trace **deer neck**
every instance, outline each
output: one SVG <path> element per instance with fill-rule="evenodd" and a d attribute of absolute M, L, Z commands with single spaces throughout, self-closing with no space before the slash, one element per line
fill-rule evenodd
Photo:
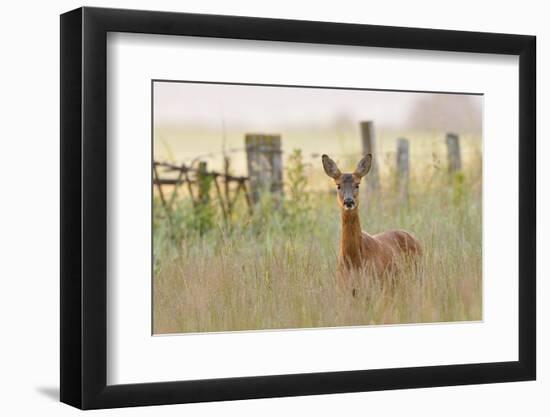
<path fill-rule="evenodd" d="M 362 262 L 362 232 L 357 208 L 353 210 L 341 210 L 341 224 L 342 228 L 341 232 L 340 249 L 340 259 L 345 266 L 360 267 Z"/>

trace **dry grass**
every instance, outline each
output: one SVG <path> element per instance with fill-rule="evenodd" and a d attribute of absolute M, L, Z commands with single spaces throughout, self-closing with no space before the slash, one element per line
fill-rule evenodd
<path fill-rule="evenodd" d="M 482 316 L 481 160 L 473 158 L 463 173 L 452 177 L 430 160 L 416 161 L 411 183 L 411 198 L 408 205 L 397 200 L 391 186 L 384 187 L 380 197 L 362 201 L 360 212 L 363 229 L 371 233 L 398 228 L 409 230 L 423 243 L 425 255 L 419 272 L 398 275 L 393 286 L 361 276 L 362 286 L 356 298 L 351 297 L 349 292 L 339 290 L 336 284 L 336 259 L 339 231 L 339 215 L 334 196 L 327 192 L 311 191 L 304 200 L 287 199 L 284 206 L 276 209 L 267 196 L 251 218 L 246 216 L 244 208 L 239 209 L 232 226 L 226 228 L 215 210 L 197 215 L 184 198 L 176 211 L 176 239 L 170 237 L 174 232 L 163 218 L 160 206 L 155 205 L 154 246 L 155 265 L 154 282 L 154 333 L 203 332 L 406 323 L 481 320 Z M 319 167 L 311 167 L 306 175 L 326 180 Z M 384 184 L 393 184 L 390 169 L 384 178 Z"/>

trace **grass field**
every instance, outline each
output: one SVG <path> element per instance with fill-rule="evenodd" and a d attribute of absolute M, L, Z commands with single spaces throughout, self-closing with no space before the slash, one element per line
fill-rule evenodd
<path fill-rule="evenodd" d="M 415 155 L 415 135 L 411 134 L 411 166 L 410 201 L 405 203 L 396 197 L 394 171 L 391 156 L 379 161 L 382 173 L 382 189 L 379 195 L 366 195 L 363 186 L 360 213 L 362 229 L 372 234 L 391 229 L 407 229 L 420 240 L 425 251 L 419 273 L 400 275 L 393 286 L 364 277 L 357 298 L 336 286 L 336 263 L 339 237 L 340 217 L 330 179 L 323 174 L 320 159 L 285 152 L 285 199 L 279 207 L 266 193 L 250 217 L 242 200 L 237 207 L 231 223 L 225 225 L 215 204 L 196 211 L 184 194 L 179 200 L 170 225 L 157 198 L 154 202 L 154 230 L 153 325 L 155 334 L 170 333 L 225 331 L 478 320 L 482 318 L 482 196 L 481 140 L 474 136 L 463 142 L 464 168 L 460 174 L 448 175 L 445 164 L 433 150 L 436 139 L 430 137 L 423 141 L 425 149 Z M 345 167 L 349 168 L 361 157 L 358 152 L 347 160 L 338 160 Z"/>

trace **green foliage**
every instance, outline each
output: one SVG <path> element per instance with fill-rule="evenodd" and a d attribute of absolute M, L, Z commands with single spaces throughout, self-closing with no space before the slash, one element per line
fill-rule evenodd
<path fill-rule="evenodd" d="M 198 184 L 198 197 L 193 211 L 193 215 L 188 217 L 187 227 L 194 231 L 198 231 L 201 236 L 214 227 L 215 223 L 215 211 L 212 205 L 210 194 L 212 184 L 214 180 L 213 176 L 207 175 L 199 174 L 197 178 Z M 206 163 L 202 167 L 202 162 L 199 166 L 199 172 L 204 172 L 203 169 L 206 170 Z"/>
<path fill-rule="evenodd" d="M 287 228 L 291 230 L 305 226 L 310 221 L 311 199 L 310 194 L 307 189 L 308 182 L 308 178 L 306 174 L 306 165 L 303 160 L 303 156 L 300 149 L 294 149 L 287 161 L 286 176 L 286 183 L 288 190 L 288 198 L 285 199 L 285 213 L 287 217 Z"/>
<path fill-rule="evenodd" d="M 464 198 L 466 193 L 465 184 L 465 177 L 463 171 L 458 171 L 452 175 L 453 199 L 455 205 L 459 205 Z"/>

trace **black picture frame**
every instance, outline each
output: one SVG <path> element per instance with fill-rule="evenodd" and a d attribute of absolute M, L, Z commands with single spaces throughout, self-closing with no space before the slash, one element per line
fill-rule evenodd
<path fill-rule="evenodd" d="M 532 380 L 536 378 L 536 129 L 536 38 L 532 36 L 288 20 L 163 12 L 94 8 L 83 7 L 61 15 L 61 282 L 61 353 L 61 401 L 79 408 L 89 409 L 336 393 Z M 120 32 L 345 45 L 517 55 L 519 59 L 519 302 L 519 361 L 334 372 L 117 385 L 107 386 L 107 180 L 106 41 L 108 32 Z"/>

